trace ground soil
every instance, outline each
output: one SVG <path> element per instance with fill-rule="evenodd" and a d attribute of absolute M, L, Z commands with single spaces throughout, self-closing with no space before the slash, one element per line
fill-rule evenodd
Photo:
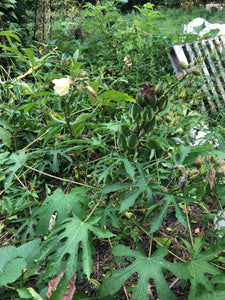
<path fill-rule="evenodd" d="M 185 260 L 189 255 L 182 241 L 182 238 L 190 242 L 190 235 L 187 229 L 186 229 L 179 223 L 173 210 L 167 212 L 167 217 L 163 222 L 160 228 L 154 236 L 154 238 L 161 237 L 159 238 L 166 238 L 167 236 L 170 241 L 169 250 Z M 110 268 L 116 268 L 121 267 L 111 251 L 111 247 L 113 247 L 113 241 L 105 240 L 106 241 L 95 242 L 95 248 L 96 252 L 94 257 L 93 272 L 91 277 L 101 283 L 106 273 L 110 272 Z M 205 236 L 206 234 L 213 225 L 212 222 L 204 224 L 202 216 L 206 213 L 197 204 L 188 204 L 187 209 L 189 214 L 191 230 L 193 237 Z M 172 291 L 176 296 L 178 300 L 188 299 L 189 287 L 188 281 L 182 290 L 180 280 L 169 272 L 165 272 L 164 275 Z M 76 283 L 76 291 L 85 293 L 90 299 L 98 299 L 97 287 L 85 277 L 84 277 Z M 131 298 L 132 292 L 132 287 L 137 283 L 138 275 L 135 274 L 125 283 L 126 293 L 122 287 L 116 296 L 107 299 L 117 299 L 126 300 Z M 140 232 L 141 237 L 140 244 L 143 250 L 148 254 L 150 237 L 142 232 Z M 148 290 L 149 300 L 158 300 L 155 287 L 154 282 L 150 279 Z M 136 245 L 131 238 L 128 237 L 119 242 L 133 249 L 136 249 Z M 166 258 L 168 261 L 176 261 L 173 256 L 169 253 Z M 156 242 L 153 241 L 152 246 L 152 252 L 154 252 L 157 248 Z"/>

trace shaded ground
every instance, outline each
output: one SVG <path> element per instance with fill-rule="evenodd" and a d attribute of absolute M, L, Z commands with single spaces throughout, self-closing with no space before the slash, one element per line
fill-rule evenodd
<path fill-rule="evenodd" d="M 152 243 L 152 254 L 157 248 L 156 238 L 163 238 L 164 243 L 168 238 L 169 252 L 166 258 L 169 261 L 176 262 L 180 261 L 170 253 L 173 253 L 180 258 L 185 259 L 189 257 L 189 253 L 183 243 L 182 238 L 190 242 L 189 232 L 179 223 L 175 215 L 175 211 L 168 211 L 166 220 L 163 221 L 160 230 L 158 230 L 156 234 L 151 237 L 139 232 L 141 240 L 139 241 L 142 248 L 148 256 L 149 247 L 151 238 L 153 238 Z M 101 283 L 106 274 L 109 275 L 110 270 L 123 267 L 112 254 L 111 249 L 113 241 L 107 240 L 96 243 L 95 246 L 96 252 L 94 258 L 93 271 L 91 278 L 96 280 Z M 203 236 L 207 236 L 207 233 L 213 225 L 208 223 L 204 224 L 202 217 L 205 214 L 203 210 L 199 208 L 196 204 L 188 204 L 187 209 L 189 214 L 191 230 L 193 237 Z M 175 277 L 172 273 L 165 271 L 164 275 L 172 292 L 174 293 L 179 300 L 188 299 L 189 288 L 189 284 L 187 281 L 184 289 L 181 288 L 181 284 L 179 279 Z M 97 286 L 90 282 L 84 277 L 76 282 L 76 290 L 85 293 L 90 299 L 98 299 L 98 291 Z M 135 274 L 125 283 L 125 291 L 122 287 L 117 295 L 108 299 L 117 299 L 126 300 L 131 298 L 133 288 L 137 282 L 138 276 L 139 275 Z M 149 299 L 154 300 L 158 299 L 157 296 L 155 286 L 153 280 L 149 281 L 148 291 Z M 136 250 L 136 245 L 132 239 L 127 237 L 122 240 L 123 244 L 132 249 Z"/>

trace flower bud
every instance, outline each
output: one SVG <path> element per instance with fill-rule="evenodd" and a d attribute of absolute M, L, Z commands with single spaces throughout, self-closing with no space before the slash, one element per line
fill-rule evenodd
<path fill-rule="evenodd" d="M 96 101 L 97 96 L 96 92 L 94 90 L 91 86 L 86 86 L 86 88 L 93 96 Z"/>
<path fill-rule="evenodd" d="M 197 168 L 199 169 L 203 164 L 205 160 L 205 157 L 203 156 L 204 157 L 198 156 L 195 163 Z"/>

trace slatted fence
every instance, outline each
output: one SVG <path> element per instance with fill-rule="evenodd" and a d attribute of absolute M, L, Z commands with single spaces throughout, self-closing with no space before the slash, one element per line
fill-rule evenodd
<path fill-rule="evenodd" d="M 199 77 L 199 81 L 203 82 L 202 89 L 204 95 L 201 100 L 201 108 L 202 112 L 210 111 L 217 112 L 225 105 L 225 36 L 221 36 L 205 40 L 197 41 L 193 43 L 188 43 L 181 45 L 174 45 L 168 52 L 169 57 L 171 61 L 173 67 L 177 75 L 184 74 L 188 71 L 181 67 L 180 62 L 182 62 L 187 65 L 193 64 L 195 60 L 199 58 L 203 58 L 201 63 L 202 71 L 202 76 Z"/>

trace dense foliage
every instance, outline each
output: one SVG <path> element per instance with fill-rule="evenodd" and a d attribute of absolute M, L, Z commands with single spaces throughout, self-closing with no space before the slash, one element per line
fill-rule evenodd
<path fill-rule="evenodd" d="M 25 39 L 19 30 L 13 31 L 8 28 L 0 32 L 2 39 L 0 56 L 2 60 L 0 80 L 0 185 L 1 189 L 0 214 L 1 245 L 0 252 L 0 299 L 71 299 L 161 299 L 224 299 L 224 228 L 215 227 L 215 218 L 221 221 L 225 202 L 224 193 L 225 139 L 223 106 L 216 115 L 208 109 L 205 114 L 201 113 L 200 104 L 205 95 L 200 88 L 205 84 L 199 77 L 201 73 L 201 59 L 197 58 L 189 68 L 189 72 L 177 78 L 174 74 L 166 50 L 176 43 L 195 40 L 196 36 L 183 34 L 179 26 L 169 26 L 167 11 L 155 9 L 152 3 L 134 7 L 136 14 L 121 15 L 121 1 L 101 1 L 101 5 L 84 1 L 60 12 L 60 7 L 51 12 L 51 30 L 43 32 L 37 31 L 36 38 L 41 37 L 41 42 Z M 170 10 L 172 22 L 185 22 L 193 17 L 185 14 L 179 20 L 182 11 Z M 218 18 L 219 12 L 209 14 L 211 18 Z M 203 15 L 204 10 L 194 12 Z M 203 136 L 197 137 L 199 131 Z"/>

